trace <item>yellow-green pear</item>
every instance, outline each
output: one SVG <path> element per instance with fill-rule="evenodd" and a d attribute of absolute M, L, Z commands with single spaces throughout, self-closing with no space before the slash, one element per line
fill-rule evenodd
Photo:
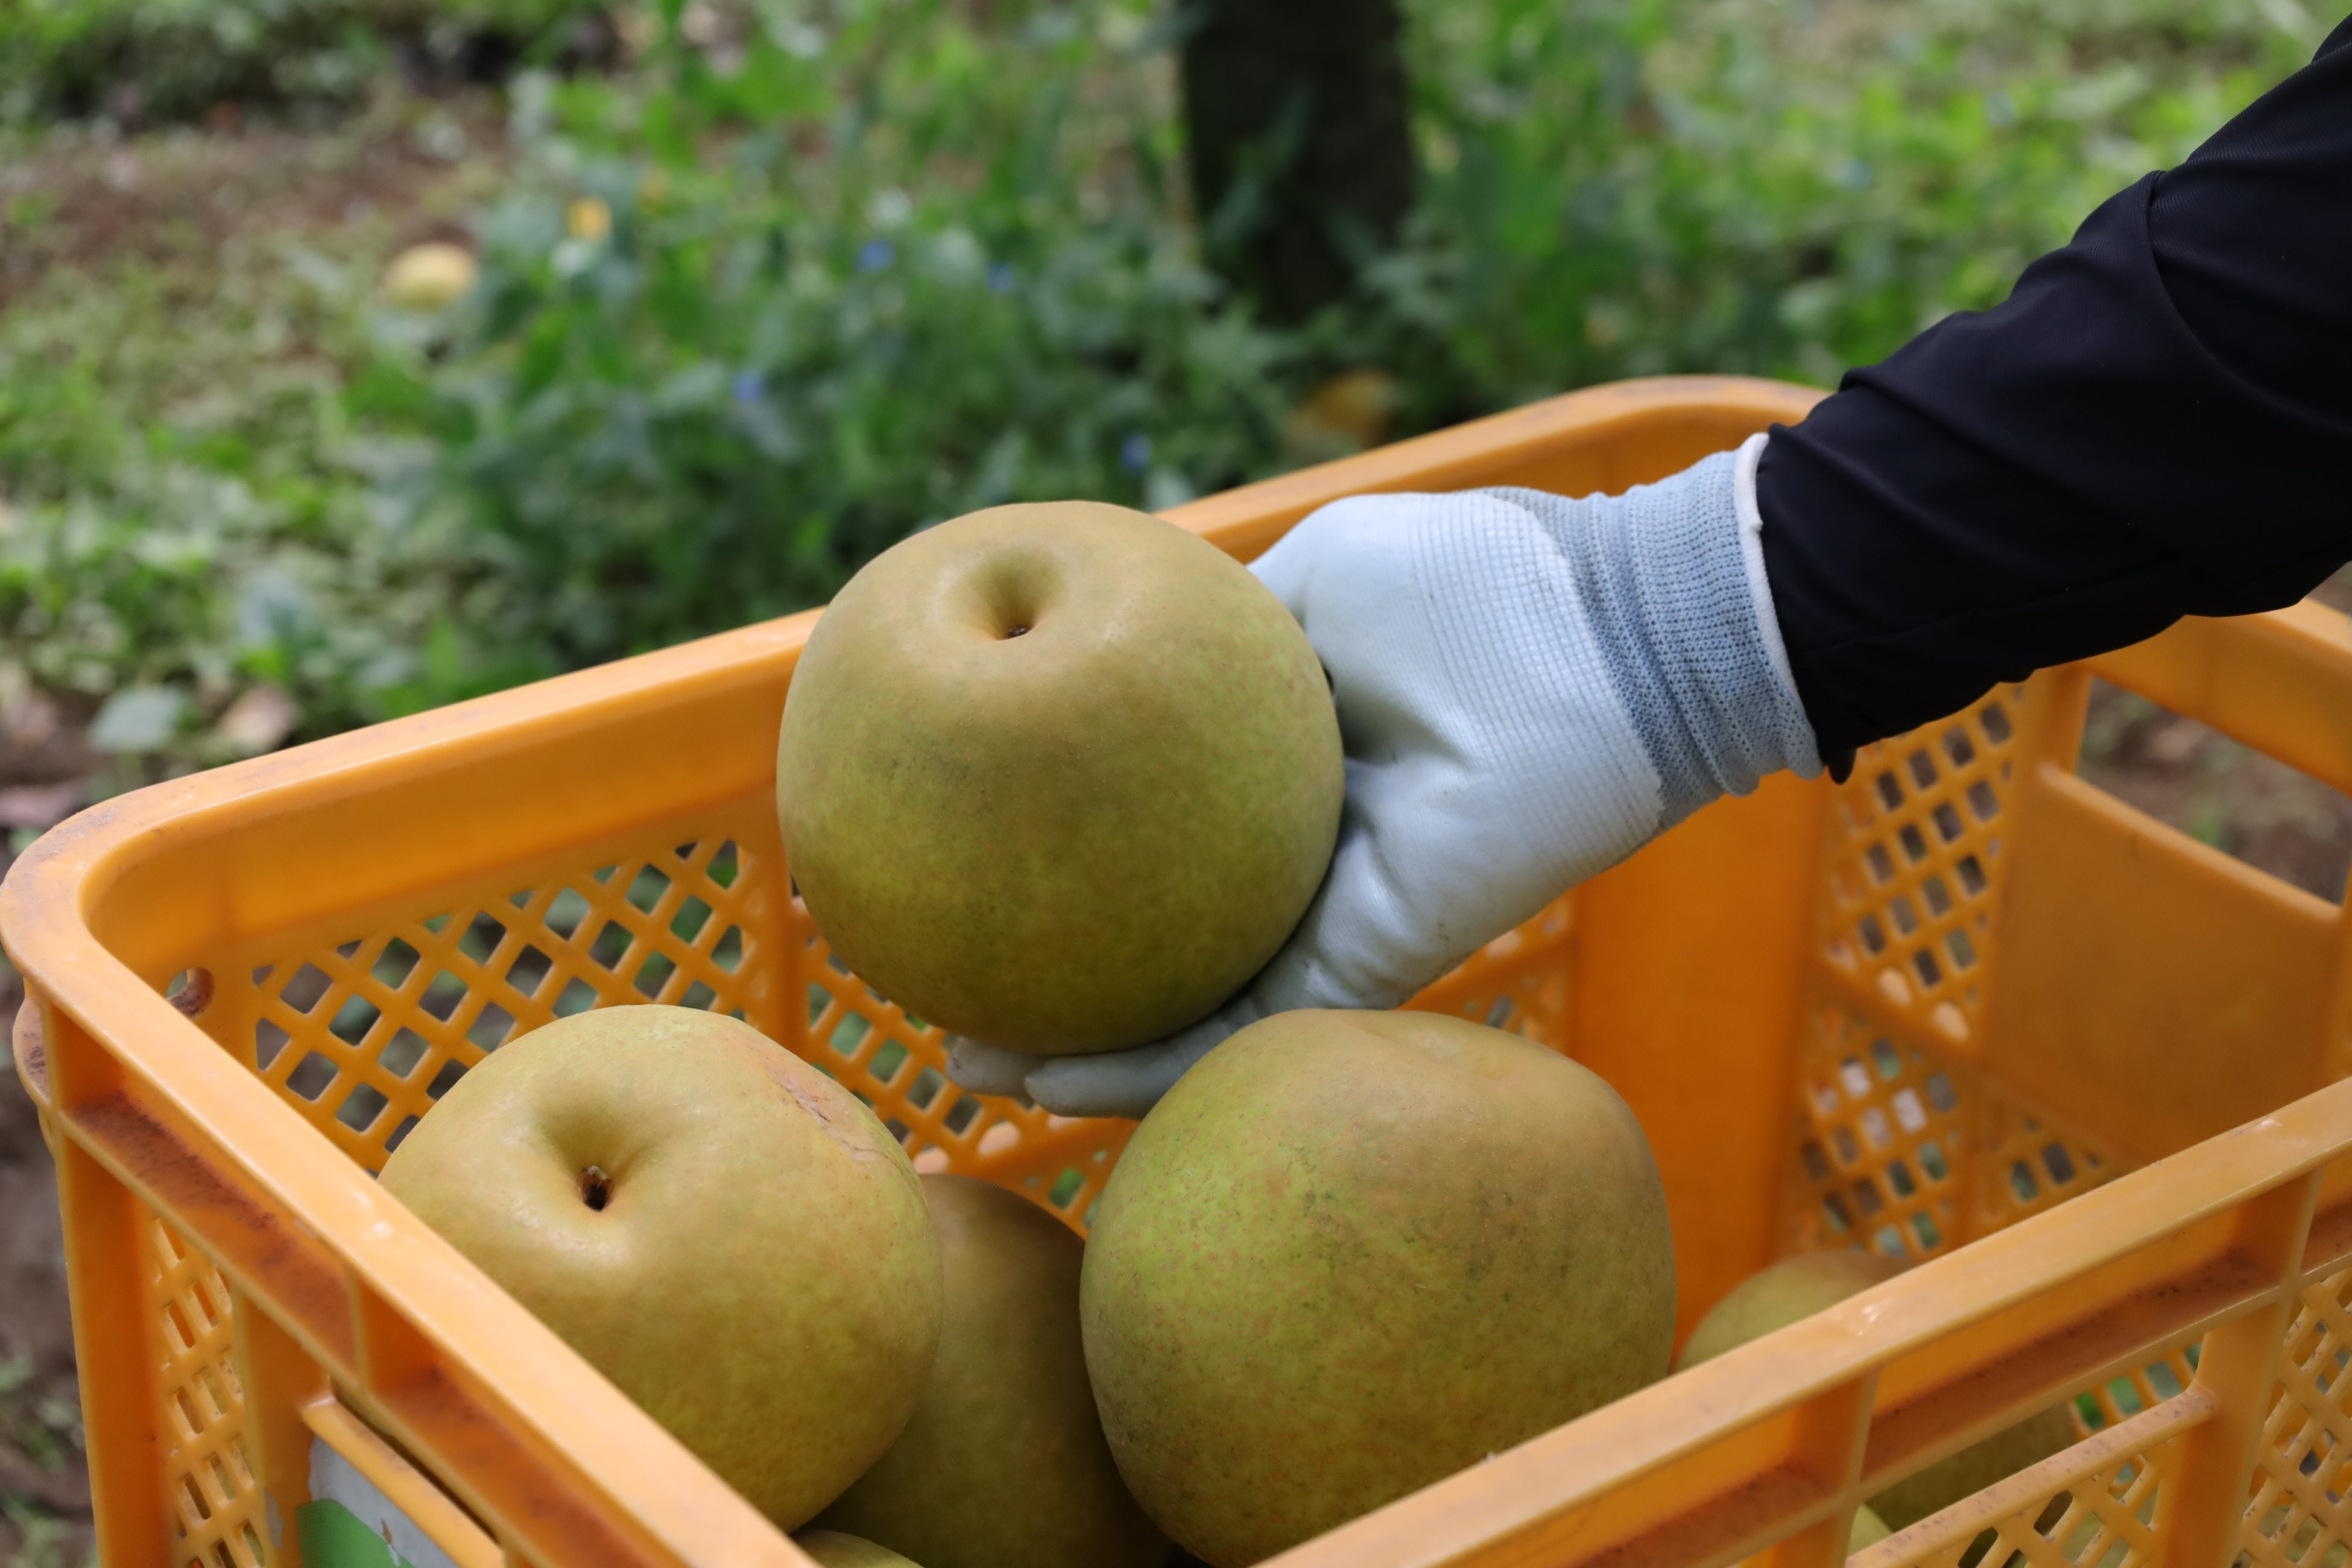
<path fill-rule="evenodd" d="M 496 1280 L 747 1499 L 788 1530 L 803 1523 L 885 1452 L 911 1414 L 939 1340 L 943 1310 L 940 1253 L 912 1164 L 871 1111 L 816 1070 L 736 1019 L 682 1007 L 627 1005 L 560 1019 L 507 1045 L 472 1068 L 411 1131 L 383 1168 L 382 1185 Z"/>
<path fill-rule="evenodd" d="M 1907 1267 L 1905 1261 L 1850 1250 L 1806 1254 L 1780 1260 L 1742 1282 L 1713 1308 L 1686 1342 L 1676 1366 L 1686 1368 L 1813 1314 L 1861 1290 L 1889 1279 Z M 1869 1504 L 1886 1531 L 1899 1531 L 2066 1447 L 2077 1439 L 2067 1405 L 2061 1403 L 1954 1454 L 1878 1492 Z"/>
<path fill-rule="evenodd" d="M 993 1184 L 960 1174 L 923 1177 L 944 1264 L 946 1317 L 937 1356 L 913 1415 L 895 1445 L 856 1483 L 817 1517 L 817 1524 L 872 1540 L 934 1568 L 1157 1568 L 1171 1545 L 1129 1495 L 1104 1439 L 1086 1368 L 1079 1325 L 1079 1281 L 1084 1245 L 1069 1228 L 1031 1203 Z"/>
<path fill-rule="evenodd" d="M 1879 1491 L 1869 1501 L 1892 1530 L 1899 1531 L 2072 1446 L 2079 1437 L 2069 1407 L 2063 1402 L 1987 1437 Z"/>
<path fill-rule="evenodd" d="M 1186 530 L 1113 505 L 1066 502 L 993 508 L 919 532 L 867 564 L 826 609 L 801 657 L 788 693 L 779 744 L 778 807 L 787 857 L 810 913 L 836 955 L 878 993 L 951 1032 L 1027 1053 L 1064 1055 L 1132 1047 L 1192 1023 L 1251 979 L 1294 928 L 1323 878 L 1336 838 L 1344 784 L 1339 734 L 1326 678 L 1310 645 L 1284 605 L 1241 565 Z"/>
<path fill-rule="evenodd" d="M 1761 1335 L 1812 1315 L 1861 1290 L 1891 1279 L 1903 1270 L 1906 1262 L 1850 1249 L 1802 1254 L 1780 1260 L 1747 1279 L 1722 1298 L 1692 1331 L 1676 1361 L 1677 1370 L 1693 1366 Z"/>
<path fill-rule="evenodd" d="M 1135 1132 L 1096 1208 L 1082 1276 L 1087 1362 L 1112 1452 L 1139 1502 L 1182 1547 L 1215 1568 L 1251 1564 L 1643 1386 L 1667 1370 L 1675 1318 L 1674 1263 L 1664 1196 L 1649 1145 L 1623 1100 L 1588 1069 L 1519 1037 L 1431 1013 L 1302 1011 L 1276 1014 L 1233 1036 L 1184 1075 Z"/>
<path fill-rule="evenodd" d="M 908 1558 L 887 1548 L 854 1535 L 825 1529 L 808 1529 L 794 1536 L 794 1542 L 823 1568 L 923 1568 Z"/>

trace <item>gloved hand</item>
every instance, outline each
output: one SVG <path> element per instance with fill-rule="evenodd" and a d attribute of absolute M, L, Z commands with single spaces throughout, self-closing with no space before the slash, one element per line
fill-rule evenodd
<path fill-rule="evenodd" d="M 1765 436 L 1654 485 L 1579 500 L 1522 489 L 1354 497 L 1322 508 L 1299 523 L 1252 567 L 1298 619 L 1330 675 L 1347 760 L 1346 802 L 1335 855 L 1323 886 L 1287 942 L 1246 988 L 1207 1017 L 1158 1043 L 1097 1056 L 1038 1058 L 960 1038 L 950 1045 L 950 1078 L 978 1092 L 1024 1093 L 1057 1114 L 1140 1116 L 1198 1059 L 1233 1032 L 1275 1012 L 1300 1007 L 1385 1008 L 1398 1005 L 1475 951 L 1722 793 L 1745 794 L 1771 771 L 1820 772 L 1815 744 L 1790 675 L 1763 571 L 1753 479 Z"/>

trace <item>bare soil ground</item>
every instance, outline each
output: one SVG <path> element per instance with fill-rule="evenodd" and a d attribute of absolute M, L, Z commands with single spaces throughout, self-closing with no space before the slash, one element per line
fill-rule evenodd
<path fill-rule="evenodd" d="M 357 119 L 323 133 L 306 133 L 266 125 L 203 130 L 184 126 L 135 138 L 107 140 L 62 132 L 25 155 L 0 162 L 0 304 L 54 269 L 217 258 L 225 247 L 276 233 L 326 239 L 352 226 L 389 222 L 392 247 L 463 236 L 462 216 L 500 169 L 503 129 L 484 98 L 435 101 L 387 95 Z"/>

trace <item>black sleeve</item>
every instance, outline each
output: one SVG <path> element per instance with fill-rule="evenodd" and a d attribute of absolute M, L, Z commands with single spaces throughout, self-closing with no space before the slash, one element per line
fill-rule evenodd
<path fill-rule="evenodd" d="M 1798 687 L 1825 758 L 1952 712 L 1998 681 L 2146 638 L 2184 615 L 2237 615 L 2294 603 L 2352 554 L 2352 20 L 2346 21 L 2310 64 L 2243 112 L 2172 172 L 2148 176 L 2096 209 L 2067 247 L 2036 261 L 1997 310 L 1948 318 L 1877 366 L 1854 372 L 1799 426 L 1775 427 L 1757 477 L 1766 570 Z"/>

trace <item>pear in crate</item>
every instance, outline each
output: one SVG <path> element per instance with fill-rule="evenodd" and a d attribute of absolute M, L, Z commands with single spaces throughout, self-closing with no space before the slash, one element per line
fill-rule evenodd
<path fill-rule="evenodd" d="M 1870 1502 L 1891 1529 L 1899 1531 L 2072 1446 L 2079 1437 L 2069 1406 L 2063 1402 L 1987 1437 L 1879 1491 Z"/>
<path fill-rule="evenodd" d="M 940 1261 L 918 1178 L 903 1151 L 868 1110 L 819 1072 L 738 1020 L 685 1007 L 628 1005 L 561 1019 L 509 1043 L 471 1069 L 413 1130 L 383 1168 L 382 1184 L 542 1321 L 752 1503 L 788 1530 L 804 1522 L 889 1447 L 913 1409 L 938 1342 L 943 1310 Z"/>
<path fill-rule="evenodd" d="M 1752 1275 L 1723 1297 L 1694 1330 L 1676 1360 L 1677 1370 L 1700 1363 L 1748 1341 L 1811 1316 L 1864 1289 L 1894 1278 L 1906 1267 L 1906 1262 L 1855 1249 L 1808 1253 L 1785 1258 Z"/>
<path fill-rule="evenodd" d="M 810 1529 L 793 1537 L 796 1544 L 823 1568 L 923 1568 L 901 1554 L 857 1536 L 830 1530 Z"/>
<path fill-rule="evenodd" d="M 1086 1357 L 1111 1449 L 1138 1501 L 1182 1547 L 1216 1568 L 1253 1563 L 1645 1385 L 1667 1370 L 1675 1318 L 1674 1263 L 1664 1195 L 1648 1142 L 1624 1102 L 1597 1076 L 1532 1041 L 1435 1014 L 1301 1011 L 1275 1015 L 1234 1035 L 1192 1068 L 1139 1126 L 1097 1205 L 1082 1279 Z"/>
<path fill-rule="evenodd" d="M 1694 1365 L 1823 1310 L 1903 1270 L 1905 1262 L 1850 1250 L 1803 1255 L 1780 1260 L 1739 1284 L 1711 1310 L 1685 1343 L 1677 1368 Z M 2074 1444 L 2077 1435 L 2066 1404 L 2061 1403 L 1954 1454 L 1878 1492 L 1869 1502 L 1885 1530 L 1899 1531 Z"/>
<path fill-rule="evenodd" d="M 1085 1364 L 1079 1325 L 1078 1291 L 1084 1245 L 1071 1230 L 1035 1205 L 992 1184 L 957 1174 L 923 1177 L 944 1264 L 946 1315 L 938 1354 L 915 1411 L 893 1448 L 815 1520 L 821 1526 L 871 1539 L 933 1568 L 1156 1568 L 1171 1546 L 1129 1495 L 1104 1439 Z"/>
<path fill-rule="evenodd" d="M 1069 502 L 992 508 L 913 535 L 865 567 L 825 611 L 799 660 L 782 717 L 778 765 L 779 816 L 792 871 L 814 920 L 838 956 L 879 993 L 949 1031 L 1032 1054 L 1064 1055 L 1132 1047 L 1193 1022 L 1253 977 L 1297 923 L 1323 878 L 1335 841 L 1344 785 L 1339 728 L 1325 676 L 1307 638 L 1280 602 L 1240 565 L 1186 530 L 1115 506 Z"/>

